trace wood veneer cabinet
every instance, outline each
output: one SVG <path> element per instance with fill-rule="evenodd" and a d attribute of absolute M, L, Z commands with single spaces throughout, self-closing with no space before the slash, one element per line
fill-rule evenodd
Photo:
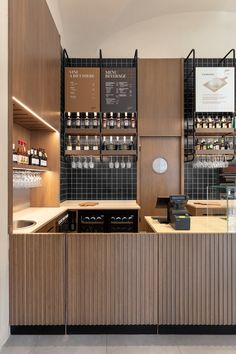
<path fill-rule="evenodd" d="M 123 324 L 216 325 L 236 325 L 236 239 L 235 234 L 161 234 L 79 235 L 67 235 L 67 257 L 68 261 L 67 276 L 68 291 L 67 300 L 67 312 L 68 325 L 119 325 Z"/>
<path fill-rule="evenodd" d="M 12 96 L 14 96 L 30 108 L 36 113 L 57 129 L 60 125 L 59 115 L 60 109 L 60 62 L 61 54 L 60 37 L 55 25 L 52 17 L 45 0 L 31 1 L 33 0 L 23 0 L 19 1 L 11 0 L 9 2 L 10 53 L 10 57 L 12 70 L 11 76 L 12 82 Z"/>
<path fill-rule="evenodd" d="M 67 257 L 68 261 L 67 276 L 68 291 L 67 298 L 67 325 L 106 325 L 139 324 L 153 324 L 158 323 L 159 312 L 158 305 L 159 300 L 158 273 L 158 237 L 154 234 L 106 234 L 80 235 L 72 234 L 67 236 Z"/>
<path fill-rule="evenodd" d="M 138 130 L 140 136 L 182 136 L 183 109 L 183 59 L 139 59 L 138 64 Z"/>
<path fill-rule="evenodd" d="M 65 324 L 65 234 L 18 234 L 10 236 L 10 325 L 61 325 Z"/>

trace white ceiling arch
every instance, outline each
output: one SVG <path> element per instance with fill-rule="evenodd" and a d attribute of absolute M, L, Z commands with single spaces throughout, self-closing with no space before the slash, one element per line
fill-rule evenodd
<path fill-rule="evenodd" d="M 198 1 L 184 0 L 118 0 L 58 0 L 64 32 L 64 37 L 67 49 L 70 56 L 77 56 L 95 55 L 94 50 L 108 37 L 115 33 L 140 22 L 146 21 L 150 19 L 169 14 L 192 12 L 204 12 L 208 11 L 231 12 L 236 12 L 236 0 L 198 0 Z M 84 52 L 84 44 L 86 41 L 86 49 Z"/>

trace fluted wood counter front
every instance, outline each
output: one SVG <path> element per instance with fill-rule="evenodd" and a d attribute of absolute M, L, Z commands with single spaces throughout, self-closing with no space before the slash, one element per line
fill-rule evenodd
<path fill-rule="evenodd" d="M 13 235 L 10 242 L 10 286 L 11 325 L 53 325 L 57 324 L 78 325 L 137 325 L 142 324 L 197 325 L 236 325 L 236 234 L 224 233 L 187 233 L 144 233 L 140 234 L 37 234 Z"/>

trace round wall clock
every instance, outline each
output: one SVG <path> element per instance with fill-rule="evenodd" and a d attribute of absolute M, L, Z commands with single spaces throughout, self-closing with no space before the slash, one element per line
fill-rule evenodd
<path fill-rule="evenodd" d="M 157 158 L 153 161 L 152 166 L 153 170 L 155 173 L 162 174 L 166 172 L 168 167 L 168 165 L 167 161 L 163 158 Z"/>

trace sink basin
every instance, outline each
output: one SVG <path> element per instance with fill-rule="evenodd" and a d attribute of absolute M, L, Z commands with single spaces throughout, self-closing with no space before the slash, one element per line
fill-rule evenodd
<path fill-rule="evenodd" d="M 17 230 L 19 229 L 31 227 L 37 224 L 36 223 L 35 221 L 27 220 L 14 220 L 13 223 L 13 230 Z"/>

